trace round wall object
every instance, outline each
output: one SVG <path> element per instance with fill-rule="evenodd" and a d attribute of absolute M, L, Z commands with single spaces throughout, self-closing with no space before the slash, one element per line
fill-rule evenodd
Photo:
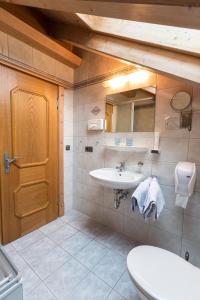
<path fill-rule="evenodd" d="M 177 111 L 182 111 L 189 107 L 192 101 L 192 97 L 191 96 L 188 92 L 182 91 L 178 92 L 177 92 L 171 100 L 170 104 L 173 109 Z"/>

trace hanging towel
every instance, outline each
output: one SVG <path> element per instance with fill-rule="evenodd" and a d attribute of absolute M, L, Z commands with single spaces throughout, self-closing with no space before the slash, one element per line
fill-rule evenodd
<path fill-rule="evenodd" d="M 150 218 L 152 218 L 155 220 L 157 220 L 159 218 L 160 214 L 163 209 L 165 205 L 165 200 L 163 194 L 156 178 L 153 178 L 151 181 L 150 186 L 148 190 L 147 196 L 145 200 L 145 204 L 143 212 L 144 219 L 146 220 Z"/>
<path fill-rule="evenodd" d="M 150 176 L 149 178 L 148 178 L 139 184 L 139 185 L 134 192 L 131 199 L 132 203 L 132 210 L 135 211 L 139 211 L 142 215 L 145 206 L 145 202 L 147 197 L 148 192 L 152 179 Z"/>

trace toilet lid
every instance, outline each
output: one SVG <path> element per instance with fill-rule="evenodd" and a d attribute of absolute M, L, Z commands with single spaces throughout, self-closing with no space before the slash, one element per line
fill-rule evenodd
<path fill-rule="evenodd" d="M 160 248 L 149 246 L 139 246 L 130 251 L 127 258 L 127 265 L 130 276 L 137 286 L 147 297 L 150 296 L 154 300 L 196 300 L 200 299 L 200 269 L 187 262 L 182 258 L 170 252 Z"/>

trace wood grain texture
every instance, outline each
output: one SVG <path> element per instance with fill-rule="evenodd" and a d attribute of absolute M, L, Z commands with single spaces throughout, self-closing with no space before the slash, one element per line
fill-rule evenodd
<path fill-rule="evenodd" d="M 158 48 L 149 45 L 141 44 L 131 41 L 96 33 L 92 33 L 85 30 L 80 31 L 76 26 L 70 28 L 70 30 L 64 28 L 59 25 L 54 31 L 56 38 L 65 42 L 70 42 L 74 45 L 86 50 L 100 53 L 103 55 L 108 55 L 143 66 L 150 69 L 163 74 L 177 77 L 181 79 L 185 79 L 196 83 L 200 83 L 200 62 L 199 58 L 189 55 Z"/>
<path fill-rule="evenodd" d="M 0 24 L 1 30 L 30 45 L 38 49 L 43 51 L 47 54 L 55 58 L 60 61 L 69 65 L 75 67 L 79 66 L 81 62 L 80 58 L 71 52 L 49 37 L 45 35 L 36 29 L 32 27 L 9 12 L 4 9 L 0 7 Z"/>
<path fill-rule="evenodd" d="M 160 2 L 152 0 L 120 1 L 95 1 L 90 0 L 85 1 L 75 0 L 61 0 L 57 1 L 53 0 L 9 0 L 9 2 L 19 5 L 22 5 L 57 11 L 77 13 L 107 17 L 128 20 L 132 20 L 142 22 L 175 26 L 186 28 L 200 28 L 199 18 L 200 6 L 199 0 L 163 0 L 164 3 L 169 5 L 161 5 L 162 0 Z M 8 0 L 1 0 L 1 2 L 7 2 Z M 180 6 L 173 6 L 176 4 Z M 196 7 L 192 7 L 193 4 Z"/>
<path fill-rule="evenodd" d="M 49 131 L 48 126 L 49 122 L 48 117 L 49 114 L 48 109 L 48 99 L 42 95 L 38 94 L 17 88 L 11 91 L 11 112 L 12 120 L 11 118 L 12 134 L 12 143 L 13 147 L 12 156 L 17 158 L 16 166 L 23 167 L 30 166 L 30 164 L 45 164 L 48 159 L 48 154 L 49 142 L 48 133 Z"/>
<path fill-rule="evenodd" d="M 0 146 L 0 154 L 2 158 L 5 151 L 11 155 L 19 155 L 16 163 L 11 165 L 11 170 L 9 174 L 4 174 L 3 162 L 1 159 L 1 202 L 2 228 L 3 244 L 7 243 L 40 226 L 54 219 L 58 216 L 58 142 L 57 97 L 57 86 L 2 66 L 0 66 L 0 111 L 2 135 Z M 13 99 L 12 91 L 21 91 L 14 95 Z M 46 101 L 48 104 L 48 111 L 47 108 Z"/>

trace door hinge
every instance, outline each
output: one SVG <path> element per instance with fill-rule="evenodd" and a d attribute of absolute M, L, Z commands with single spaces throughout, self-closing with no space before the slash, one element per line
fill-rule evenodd
<path fill-rule="evenodd" d="M 59 100 L 57 100 L 57 110 L 59 110 Z"/>

